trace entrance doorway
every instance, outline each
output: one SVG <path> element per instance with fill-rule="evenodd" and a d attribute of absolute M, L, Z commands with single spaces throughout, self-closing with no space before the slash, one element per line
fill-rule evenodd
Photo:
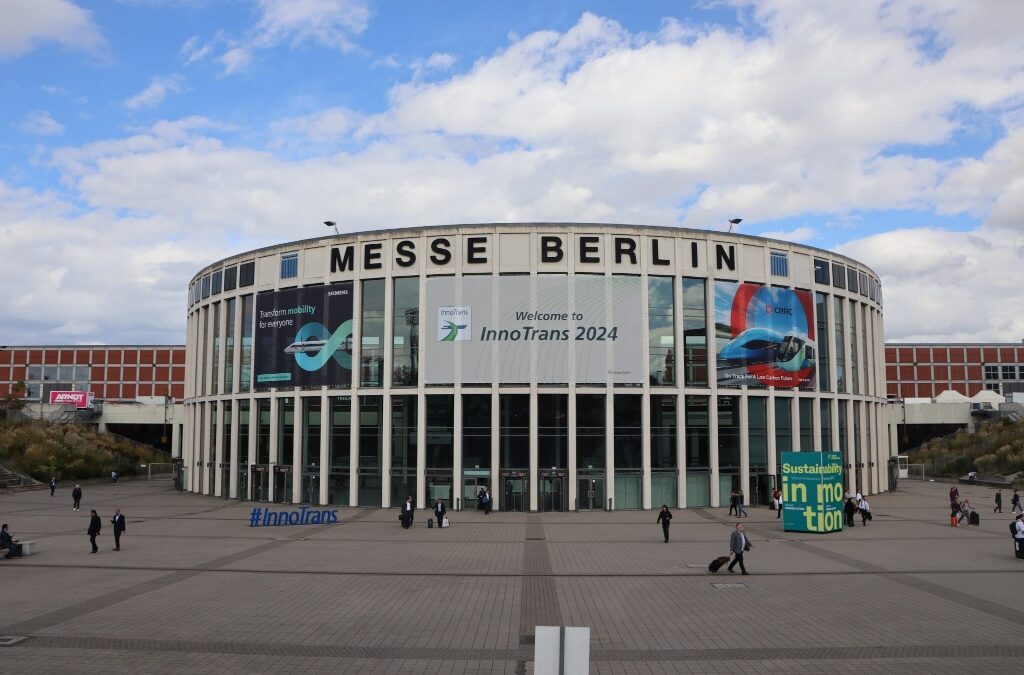
<path fill-rule="evenodd" d="M 565 511 L 567 506 L 567 477 L 565 473 L 552 473 L 541 476 L 539 490 L 539 510 L 543 512 L 558 511 Z"/>
<path fill-rule="evenodd" d="M 302 484 L 302 503 L 307 503 L 311 505 L 319 505 L 320 501 L 319 490 L 320 477 L 318 473 L 304 473 Z"/>
<path fill-rule="evenodd" d="M 524 471 L 512 472 L 502 472 L 501 476 L 502 482 L 502 492 L 501 511 L 525 512 L 528 507 L 528 473 Z"/>
<path fill-rule="evenodd" d="M 267 502 L 269 493 L 269 473 L 267 465 L 253 465 L 251 468 L 251 485 L 252 493 L 251 500 L 259 502 Z"/>
<path fill-rule="evenodd" d="M 475 510 L 479 508 L 478 498 L 480 491 L 490 485 L 490 471 L 485 469 L 468 469 L 463 471 L 462 484 L 462 499 L 461 508 L 465 510 Z"/>
<path fill-rule="evenodd" d="M 292 500 L 292 491 L 291 466 L 274 466 L 274 503 L 290 503 Z"/>
<path fill-rule="evenodd" d="M 750 505 L 761 506 L 767 505 L 770 501 L 772 489 L 773 477 L 766 473 L 757 473 L 751 472 L 749 476 L 749 490 L 747 494 L 747 501 Z"/>
<path fill-rule="evenodd" d="M 230 482 L 231 480 L 230 463 L 222 463 L 218 466 L 221 470 L 221 497 L 226 499 L 229 498 L 230 490 Z"/>
<path fill-rule="evenodd" d="M 248 471 L 242 467 L 237 473 L 238 479 L 237 498 L 240 500 L 249 500 L 248 487 L 249 483 L 248 478 Z"/>
<path fill-rule="evenodd" d="M 577 496 L 578 510 L 582 511 L 599 510 L 604 508 L 605 499 L 604 476 L 590 476 L 582 475 L 578 477 L 578 489 Z"/>

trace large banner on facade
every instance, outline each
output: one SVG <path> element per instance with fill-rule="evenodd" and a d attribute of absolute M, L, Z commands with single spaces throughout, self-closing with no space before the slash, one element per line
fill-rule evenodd
<path fill-rule="evenodd" d="M 718 386 L 793 387 L 808 390 L 815 389 L 816 357 L 815 327 L 811 294 L 805 291 L 726 281 L 715 281 L 715 313 Z"/>
<path fill-rule="evenodd" d="M 555 383 L 642 383 L 646 351 L 643 340 L 642 280 L 638 277 L 566 276 L 520 276 L 436 277 L 427 279 L 425 315 L 425 380 L 426 384 Z"/>
<path fill-rule="evenodd" d="M 307 386 L 348 387 L 352 379 L 353 282 L 343 282 L 338 284 L 293 289 L 257 295 L 254 337 L 254 378 L 257 388 Z"/>
<path fill-rule="evenodd" d="M 780 457 L 782 466 L 781 484 L 783 510 L 782 515 L 784 531 L 811 532 L 821 533 L 842 530 L 844 521 L 843 502 L 844 491 L 842 467 L 842 452 L 782 452 Z"/>

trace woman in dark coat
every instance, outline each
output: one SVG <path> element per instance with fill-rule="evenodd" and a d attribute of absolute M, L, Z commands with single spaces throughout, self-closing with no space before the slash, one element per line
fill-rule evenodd
<path fill-rule="evenodd" d="M 90 524 L 87 533 L 89 535 L 92 548 L 91 554 L 99 552 L 99 549 L 96 543 L 96 536 L 101 532 L 101 522 L 100 518 L 95 510 L 91 510 Z"/>
<path fill-rule="evenodd" d="M 663 531 L 665 544 L 669 542 L 669 532 L 670 522 L 672 518 L 672 515 L 667 505 L 663 505 L 656 522 L 661 524 Z"/>
<path fill-rule="evenodd" d="M 857 511 L 857 507 L 853 502 L 852 498 L 847 498 L 844 509 L 846 524 L 849 527 L 853 527 L 855 523 L 854 521 L 854 517 Z"/>

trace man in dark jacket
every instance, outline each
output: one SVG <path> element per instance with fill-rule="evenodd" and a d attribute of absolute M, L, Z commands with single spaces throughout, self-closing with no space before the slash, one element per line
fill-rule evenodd
<path fill-rule="evenodd" d="M 747 575 L 748 573 L 745 568 L 744 563 L 743 556 L 745 552 L 751 550 L 752 546 L 744 531 L 744 527 L 742 523 L 737 523 L 735 530 L 731 533 L 730 542 L 730 551 L 735 557 L 729 565 L 727 569 L 731 573 L 735 565 L 739 564 L 742 574 Z"/>
<path fill-rule="evenodd" d="M 50 496 L 53 497 L 57 486 L 57 482 L 55 477 L 51 477 L 49 484 L 50 492 Z"/>
<path fill-rule="evenodd" d="M 126 523 L 124 515 L 120 512 L 117 508 L 111 522 L 113 525 L 113 531 L 115 542 L 115 546 L 114 551 L 120 551 L 120 540 L 121 534 L 126 530 Z"/>
<path fill-rule="evenodd" d="M 446 508 L 444 504 L 442 499 L 438 498 L 434 506 L 434 511 L 437 527 L 441 528 L 443 524 L 443 520 L 445 516 L 446 512 Z"/>
<path fill-rule="evenodd" d="M 402 526 L 406 529 L 410 528 L 413 522 L 414 516 L 414 507 L 411 496 L 407 496 L 407 500 L 403 503 L 401 512 L 402 520 Z"/>
<path fill-rule="evenodd" d="M 101 530 L 101 522 L 100 518 L 95 510 L 91 510 L 90 524 L 87 533 L 89 535 L 92 548 L 91 553 L 96 553 L 100 551 L 96 543 L 96 538 L 99 534 Z"/>
<path fill-rule="evenodd" d="M 80 502 L 82 497 L 82 491 L 80 485 L 76 484 L 72 492 L 73 502 L 74 500 L 73 510 L 78 511 L 80 506 Z"/>
<path fill-rule="evenodd" d="M 7 523 L 3 523 L 0 529 L 0 550 L 6 549 L 6 553 L 4 557 L 9 559 L 21 557 L 21 545 L 12 536 L 9 532 Z"/>

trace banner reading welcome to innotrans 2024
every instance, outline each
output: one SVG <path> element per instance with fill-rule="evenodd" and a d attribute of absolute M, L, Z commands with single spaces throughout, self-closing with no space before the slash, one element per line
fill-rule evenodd
<path fill-rule="evenodd" d="M 338 284 L 293 289 L 257 295 L 254 337 L 253 377 L 257 388 L 309 386 L 345 387 L 351 384 L 351 358 L 353 323 L 353 282 L 343 282 Z"/>
<path fill-rule="evenodd" d="M 843 529 L 843 501 L 844 491 L 842 467 L 842 452 L 781 452 L 782 475 L 783 525 L 785 531 L 812 532 L 831 532 Z"/>
<path fill-rule="evenodd" d="M 425 318 L 421 326 L 421 343 L 424 348 L 423 366 L 426 384 L 479 383 L 642 383 L 644 359 L 642 281 L 640 277 L 560 276 L 521 276 L 438 277 L 426 279 Z M 667 349 L 664 368 L 675 368 L 675 350 Z"/>

